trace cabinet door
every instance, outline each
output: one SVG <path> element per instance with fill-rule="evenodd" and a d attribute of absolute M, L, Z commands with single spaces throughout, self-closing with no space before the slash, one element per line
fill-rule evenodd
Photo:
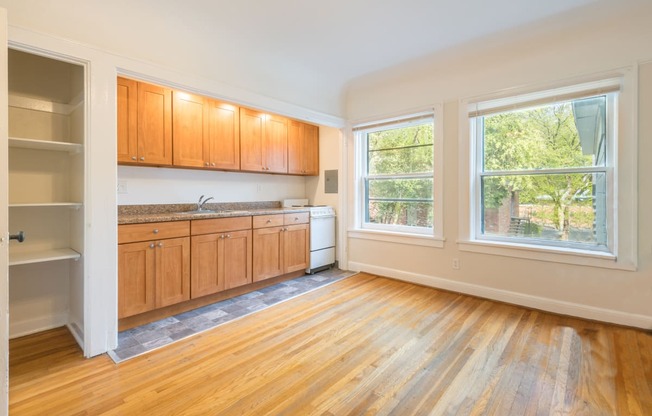
<path fill-rule="evenodd" d="M 269 228 L 262 228 L 253 230 L 253 282 L 281 275 L 283 274 L 283 227 L 273 227 Z"/>
<path fill-rule="evenodd" d="M 182 92 L 173 91 L 173 163 L 175 166 L 198 167 L 209 166 L 209 145 L 207 137 L 204 133 L 204 109 L 205 103 L 203 97 Z"/>
<path fill-rule="evenodd" d="M 304 152 L 303 150 L 304 160 L 303 167 L 305 175 L 310 175 L 314 176 L 319 175 L 319 128 L 320 127 L 308 124 L 304 124 Z"/>
<path fill-rule="evenodd" d="M 160 240 L 156 244 L 156 306 L 161 307 L 181 302 L 190 299 L 190 237 Z"/>
<path fill-rule="evenodd" d="M 288 173 L 287 157 L 288 145 L 288 119 L 279 116 L 269 115 L 266 118 L 264 135 L 263 148 L 265 171 L 277 173 Z"/>
<path fill-rule="evenodd" d="M 301 175 L 304 174 L 304 124 L 294 120 L 289 120 L 288 125 L 288 173 Z"/>
<path fill-rule="evenodd" d="M 309 224 L 300 224 L 285 227 L 285 231 L 283 233 L 283 242 L 284 246 L 283 250 L 284 262 L 284 273 L 288 273 L 308 268 L 309 264 Z"/>
<path fill-rule="evenodd" d="M 191 296 L 193 299 L 221 291 L 225 289 L 225 284 L 222 270 L 224 267 L 223 263 L 224 253 L 223 234 L 206 234 L 208 235 L 193 236 L 191 239 Z"/>
<path fill-rule="evenodd" d="M 288 129 L 288 173 L 300 175 L 319 175 L 319 128 L 316 126 L 300 122 L 293 120 L 289 120 Z"/>
<path fill-rule="evenodd" d="M 265 130 L 265 115 L 264 113 L 244 108 L 240 108 L 240 170 L 260 172 L 265 170 L 263 154 L 263 138 Z"/>
<path fill-rule="evenodd" d="M 138 82 L 120 77 L 117 80 L 117 109 L 118 115 L 117 122 L 118 130 L 117 137 L 118 141 L 117 145 L 118 149 L 118 153 L 117 158 L 118 162 L 125 162 L 136 163 L 138 154 L 137 143 L 137 116 L 138 112 L 137 105 L 137 88 Z"/>
<path fill-rule="evenodd" d="M 155 242 L 139 242 L 138 243 L 120 244 L 118 248 L 118 280 L 119 286 L 118 317 L 122 318 L 145 312 L 154 309 L 156 305 L 155 290 L 156 268 Z"/>
<path fill-rule="evenodd" d="M 205 107 L 206 108 L 205 117 L 206 122 L 205 127 L 205 132 L 209 146 L 209 161 L 212 168 L 235 170 L 240 169 L 240 122 L 239 107 L 214 100 L 207 99 Z"/>
<path fill-rule="evenodd" d="M 226 289 L 228 289 L 252 283 L 252 230 L 243 230 L 245 231 L 228 232 L 224 241 L 224 278 Z"/>
<path fill-rule="evenodd" d="M 138 82 L 138 162 L 142 164 L 163 165 L 172 165 L 172 127 L 171 104 L 171 90 L 166 88 Z"/>

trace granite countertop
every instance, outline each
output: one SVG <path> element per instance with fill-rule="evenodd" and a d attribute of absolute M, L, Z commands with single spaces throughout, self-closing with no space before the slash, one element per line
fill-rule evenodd
<path fill-rule="evenodd" d="M 268 202 L 228 203 L 207 203 L 203 209 L 215 211 L 216 212 L 198 213 L 189 213 L 185 211 L 191 211 L 196 209 L 196 204 L 166 204 L 144 205 L 126 205 L 118 206 L 118 225 L 156 222 L 206 219 L 260 215 L 290 213 L 288 212 L 308 212 L 308 209 L 303 207 L 283 208 L 278 200 Z"/>

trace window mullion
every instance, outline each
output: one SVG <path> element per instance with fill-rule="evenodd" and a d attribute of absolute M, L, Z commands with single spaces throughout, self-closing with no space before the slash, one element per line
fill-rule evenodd
<path fill-rule="evenodd" d="M 562 168 L 531 169 L 515 170 L 496 170 L 479 172 L 482 177 L 500 176 L 534 175 L 550 175 L 572 173 L 606 173 L 608 169 L 606 166 L 598 166 L 594 167 L 584 167 Z"/>
<path fill-rule="evenodd" d="M 371 180 L 396 179 L 415 179 L 432 178 L 434 173 L 428 172 L 424 173 L 407 173 L 385 174 L 367 174 L 364 179 Z"/>

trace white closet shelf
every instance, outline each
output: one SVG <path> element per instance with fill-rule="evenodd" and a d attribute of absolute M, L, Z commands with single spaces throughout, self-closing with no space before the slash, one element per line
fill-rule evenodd
<path fill-rule="evenodd" d="M 80 144 L 64 142 L 29 139 L 10 137 L 8 139 L 9 147 L 30 149 L 43 150 L 68 152 L 72 154 L 82 152 L 82 145 Z"/>
<path fill-rule="evenodd" d="M 23 108 L 24 109 L 52 113 L 66 115 L 70 114 L 83 103 L 83 94 L 80 94 L 72 99 L 71 103 L 61 103 L 44 99 L 35 98 L 9 93 L 8 98 L 8 103 L 9 107 Z"/>
<path fill-rule="evenodd" d="M 63 207 L 80 208 L 84 205 L 82 203 L 74 202 L 46 202 L 42 203 L 11 203 L 8 205 L 10 208 L 15 207 Z"/>
<path fill-rule="evenodd" d="M 9 266 L 21 265 L 70 259 L 80 259 L 81 254 L 69 248 L 65 248 L 61 249 L 54 249 L 31 252 L 15 253 L 9 253 Z"/>

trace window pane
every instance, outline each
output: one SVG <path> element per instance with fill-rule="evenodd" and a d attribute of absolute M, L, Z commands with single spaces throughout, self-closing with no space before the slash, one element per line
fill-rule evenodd
<path fill-rule="evenodd" d="M 433 172 L 433 129 L 432 122 L 414 126 L 385 130 L 368 134 L 368 174 L 376 174 L 417 173 Z"/>
<path fill-rule="evenodd" d="M 484 117 L 484 171 L 599 166 L 605 166 L 606 96 L 600 96 L 570 102 L 566 102 L 498 114 Z"/>
<path fill-rule="evenodd" d="M 567 174 L 494 176 L 482 178 L 482 231 L 484 235 L 572 242 L 603 246 L 607 245 L 606 178 L 605 173 L 575 173 Z"/>
<path fill-rule="evenodd" d="M 419 178 L 417 179 L 367 179 L 367 195 L 366 199 L 367 211 L 367 222 L 373 223 L 423 227 L 433 227 L 433 178 Z"/>

